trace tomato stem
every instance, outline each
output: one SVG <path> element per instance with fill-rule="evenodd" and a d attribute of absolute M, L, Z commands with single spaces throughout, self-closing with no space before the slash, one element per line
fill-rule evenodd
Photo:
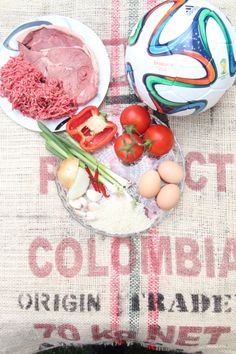
<path fill-rule="evenodd" d="M 133 133 L 137 133 L 139 136 L 139 133 L 136 128 L 135 125 L 131 125 L 131 124 L 129 125 L 124 125 L 124 130 L 130 135 Z"/>
<path fill-rule="evenodd" d="M 134 142 L 139 146 L 145 146 L 145 145 L 139 142 L 138 141 L 134 136 L 133 133 L 137 133 L 135 134 L 140 135 L 138 131 L 136 130 L 135 125 L 124 125 L 124 130 L 125 128 L 126 133 L 130 135 L 133 141 Z"/>
<path fill-rule="evenodd" d="M 105 122 L 107 119 L 107 113 L 103 112 L 100 112 L 99 117 L 101 117 Z"/>
<path fill-rule="evenodd" d="M 153 140 L 149 139 L 145 140 L 145 141 L 143 145 L 145 148 L 148 148 L 152 146 L 154 142 Z"/>
<path fill-rule="evenodd" d="M 120 151 L 124 151 L 125 153 L 125 157 L 127 157 L 129 153 L 132 153 L 134 156 L 134 153 L 132 149 L 133 147 L 136 143 L 134 141 L 131 143 L 127 143 L 123 137 L 122 141 L 123 143 L 123 147 L 118 150 Z"/>

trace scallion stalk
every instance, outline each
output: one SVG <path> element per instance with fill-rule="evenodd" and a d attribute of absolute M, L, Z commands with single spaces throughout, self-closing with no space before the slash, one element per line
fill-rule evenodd
<path fill-rule="evenodd" d="M 79 159 L 81 168 L 87 166 L 94 173 L 98 167 L 99 173 L 99 180 L 104 184 L 108 183 L 113 185 L 119 188 L 126 188 L 129 186 L 130 182 L 112 171 L 98 160 L 91 154 L 85 151 L 80 147 L 79 143 L 72 138 L 67 132 L 62 136 L 56 134 L 51 132 L 43 123 L 39 122 L 38 121 L 38 125 L 41 131 L 40 135 L 45 139 L 46 144 L 46 148 L 53 154 L 62 159 L 65 159 L 73 156 Z"/>
<path fill-rule="evenodd" d="M 71 153 L 76 156 L 84 162 L 93 171 L 95 171 L 98 167 L 99 173 L 99 175 L 104 177 L 108 181 L 112 184 L 116 185 L 118 188 L 127 186 L 126 185 L 126 181 L 127 183 L 128 181 L 119 176 L 115 174 L 109 169 L 99 161 L 90 154 L 86 152 L 79 147 L 78 148 L 79 144 L 78 145 L 73 143 L 73 144 L 65 138 L 58 136 L 57 138 L 63 143 L 67 146 Z"/>
<path fill-rule="evenodd" d="M 99 167 L 88 160 L 82 155 L 78 153 L 75 149 L 71 148 L 70 147 L 70 152 L 75 156 L 86 164 L 92 172 L 96 172 L 94 171 Z M 107 181 L 119 188 L 122 187 L 120 183 L 119 183 L 108 175 L 109 174 L 105 174 L 99 173 L 99 181 L 103 183 L 104 184 L 106 184 Z"/>
<path fill-rule="evenodd" d="M 62 160 L 66 158 L 62 155 L 49 144 L 46 142 L 46 146 L 45 144 L 47 151 L 48 151 L 52 154 L 54 155 L 60 159 L 62 159 Z"/>
<path fill-rule="evenodd" d="M 62 155 L 62 159 L 68 158 L 72 155 L 69 150 L 62 146 L 63 145 L 58 145 L 55 141 L 55 140 L 50 139 L 50 138 L 46 133 L 42 132 L 40 134 L 45 140 L 47 147 L 49 147 L 57 153 L 56 155 L 58 156 L 58 153 L 61 157 Z"/>
<path fill-rule="evenodd" d="M 128 187 L 130 184 L 130 182 L 126 179 L 120 176 L 111 170 L 105 165 L 103 164 L 98 160 L 91 154 L 81 149 L 81 148 L 78 142 L 73 139 L 68 133 L 64 133 L 63 135 L 68 143 L 73 145 L 77 151 L 77 148 L 81 153 L 82 154 L 98 168 L 100 173 L 104 174 L 109 176 L 109 179 L 113 179 L 116 183 L 118 183 L 123 187 Z"/>

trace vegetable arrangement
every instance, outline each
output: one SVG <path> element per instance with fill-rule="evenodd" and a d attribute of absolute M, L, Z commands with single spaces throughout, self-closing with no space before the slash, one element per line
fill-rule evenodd
<path fill-rule="evenodd" d="M 40 135 L 45 139 L 46 146 L 47 150 L 56 156 L 63 160 L 66 159 L 70 159 L 70 162 L 67 161 L 65 170 L 65 174 L 68 175 L 68 169 L 70 167 L 73 172 L 75 167 L 73 158 L 78 158 L 78 166 L 84 169 L 86 168 L 90 170 L 91 173 L 94 177 L 96 170 L 98 171 L 97 180 L 105 185 L 110 184 L 119 188 L 125 188 L 129 185 L 129 181 L 121 177 L 107 167 L 98 160 L 90 153 L 83 150 L 78 142 L 72 137 L 68 133 L 64 133 L 60 135 L 53 133 L 42 123 L 38 121 L 38 125 L 41 131 Z M 67 187 L 67 180 L 64 186 Z M 68 168 L 68 164 L 72 165 Z"/>
<path fill-rule="evenodd" d="M 65 133 L 60 134 L 51 132 L 43 123 L 37 122 L 45 141 L 47 150 L 62 160 L 57 170 L 57 177 L 60 184 L 66 189 L 66 193 L 69 204 L 79 216 L 93 226 L 104 231 L 108 230 L 110 221 L 112 218 L 112 225 L 122 232 L 127 228 L 132 231 L 135 219 L 135 231 L 148 229 L 152 222 L 144 208 L 143 199 L 149 200 L 154 199 L 156 204 L 160 209 L 169 210 L 176 206 L 180 197 L 180 190 L 178 185 L 183 178 L 183 172 L 180 166 L 172 161 L 163 161 L 156 170 L 149 170 L 140 176 L 134 196 L 130 190 L 131 182 L 117 174 L 96 158 L 93 153 L 114 141 L 113 145 L 114 151 L 120 161 L 124 164 L 123 168 L 138 161 L 145 153 L 158 159 L 169 152 L 173 148 L 174 138 L 172 131 L 164 125 L 154 124 L 147 109 L 138 105 L 133 105 L 124 109 L 120 117 L 120 124 L 124 132 L 119 136 L 114 137 L 119 129 L 114 122 L 107 120 L 106 114 L 99 111 L 97 107 L 88 106 L 68 121 Z M 122 204 L 122 210 L 117 211 Z"/>

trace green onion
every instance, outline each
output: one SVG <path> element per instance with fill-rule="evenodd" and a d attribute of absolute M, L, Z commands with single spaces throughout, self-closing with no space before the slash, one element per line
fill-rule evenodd
<path fill-rule="evenodd" d="M 98 167 L 85 158 L 75 150 L 72 148 L 71 147 L 70 151 L 73 155 L 74 156 L 83 161 L 92 172 L 95 173 L 95 171 Z M 98 176 L 99 181 L 103 183 L 103 184 L 107 182 L 112 183 L 110 184 L 114 185 L 119 188 L 122 187 L 126 187 L 124 186 L 123 186 L 112 178 L 106 173 L 107 174 L 103 174 L 99 173 L 99 178 Z"/>
<path fill-rule="evenodd" d="M 127 188 L 130 184 L 130 182 L 112 171 L 98 160 L 91 154 L 85 151 L 80 147 L 79 143 L 72 138 L 68 133 L 65 133 L 61 136 L 55 133 L 52 133 L 42 122 L 38 122 L 38 125 L 41 131 L 40 135 L 45 139 L 46 145 L 47 150 L 53 154 L 61 159 L 65 159 L 73 156 L 79 159 L 81 168 L 86 166 L 94 173 L 97 168 L 99 171 L 99 180 L 104 184 L 110 183 L 115 186 L 119 188 Z"/>
<path fill-rule="evenodd" d="M 86 163 L 87 162 L 89 168 L 94 170 L 94 169 L 98 168 L 99 172 L 99 174 L 104 176 L 110 183 L 115 185 L 119 187 L 122 186 L 122 187 L 126 187 L 129 185 L 129 181 L 118 175 L 103 164 L 98 160 L 91 154 L 85 151 L 80 147 L 79 143 L 72 138 L 68 133 L 64 133 L 63 136 L 64 137 L 58 136 L 59 140 L 67 146 L 72 153 L 72 147 L 73 149 L 73 154 L 76 154 L 76 156 Z"/>
<path fill-rule="evenodd" d="M 49 148 L 55 152 L 54 154 L 59 157 L 63 159 L 68 158 L 72 155 L 68 149 L 64 148 L 63 147 L 58 145 L 55 141 L 50 139 L 47 134 L 46 134 L 43 132 L 39 134 L 45 139 L 47 149 L 49 149 Z"/>
<path fill-rule="evenodd" d="M 66 158 L 62 155 L 49 144 L 46 142 L 46 146 L 45 144 L 47 150 L 54 155 L 58 157 L 58 158 L 63 160 L 64 159 Z"/>

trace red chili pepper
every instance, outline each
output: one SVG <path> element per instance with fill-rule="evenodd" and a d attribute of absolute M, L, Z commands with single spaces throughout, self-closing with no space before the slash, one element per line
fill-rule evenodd
<path fill-rule="evenodd" d="M 93 176 L 92 173 L 88 167 L 86 165 L 85 169 L 88 174 L 90 179 L 92 178 L 93 180 Z"/>
<path fill-rule="evenodd" d="M 146 347 L 150 350 L 154 350 L 152 351 L 156 350 L 156 346 L 154 345 L 148 345 L 148 347 Z"/>
<path fill-rule="evenodd" d="M 99 192 L 102 193 L 105 198 L 108 198 L 109 197 L 109 193 L 108 195 L 107 192 L 105 188 L 104 183 L 103 185 L 100 181 L 98 184 Z"/>
<path fill-rule="evenodd" d="M 113 138 L 117 132 L 117 125 L 110 121 L 106 120 L 106 114 L 100 112 L 97 107 L 93 106 L 88 106 L 76 115 L 71 117 L 71 118 L 67 123 L 66 128 L 67 132 L 71 135 L 80 143 L 81 147 L 86 151 L 93 151 L 98 149 L 108 144 Z"/>
<path fill-rule="evenodd" d="M 94 177 L 96 182 L 97 182 L 98 190 L 99 192 L 103 194 L 104 197 L 108 198 L 110 196 L 107 193 L 106 189 L 103 183 L 101 182 L 99 182 L 99 171 L 100 170 L 96 169 Z"/>
<path fill-rule="evenodd" d="M 88 174 L 91 183 L 95 191 L 96 191 L 103 194 L 104 197 L 107 198 L 109 197 L 109 193 L 108 195 L 106 189 L 102 182 L 99 182 L 99 171 L 97 168 L 95 171 L 94 177 L 90 169 L 86 166 L 85 169 Z"/>
<path fill-rule="evenodd" d="M 98 183 L 96 182 L 94 177 L 92 173 L 88 167 L 85 167 L 86 172 L 87 172 L 91 183 L 95 191 L 99 192 Z"/>
<path fill-rule="evenodd" d="M 98 183 L 99 176 L 99 172 L 98 167 L 95 171 L 94 178 L 97 183 Z"/>

